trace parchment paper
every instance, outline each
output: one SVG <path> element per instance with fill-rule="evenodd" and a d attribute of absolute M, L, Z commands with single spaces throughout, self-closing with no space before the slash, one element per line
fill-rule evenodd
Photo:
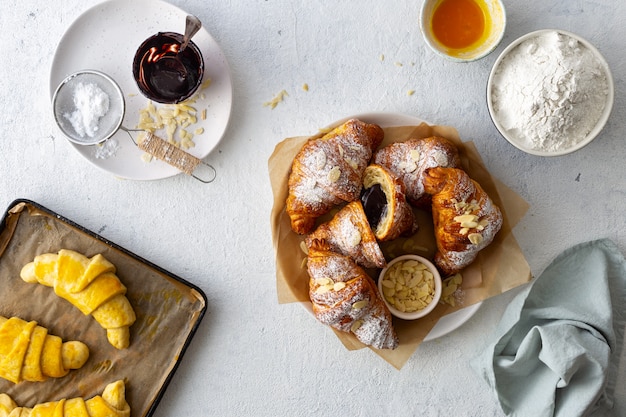
<path fill-rule="evenodd" d="M 8 210 L 0 235 L 0 314 L 6 317 L 17 316 L 27 321 L 34 320 L 65 341 L 76 340 L 86 343 L 90 350 L 90 357 L 84 366 L 61 378 L 50 378 L 43 382 L 21 382 L 17 385 L 0 378 L 0 391 L 9 394 L 19 406 L 32 407 L 38 403 L 76 397 L 90 398 L 101 393 L 108 383 L 121 379 L 125 379 L 127 400 L 131 408 L 131 415 L 138 417 L 152 414 L 184 351 L 203 315 L 206 307 L 206 298 L 199 289 L 118 247 L 96 238 L 89 232 L 51 213 L 39 205 L 20 202 Z M 130 327 L 131 339 L 129 348 L 119 351 L 108 343 L 105 330 L 90 316 L 85 316 L 68 302 L 54 294 L 53 289 L 42 285 L 25 283 L 19 276 L 21 268 L 38 254 L 50 252 L 55 253 L 61 249 L 71 249 L 90 256 L 101 253 L 116 266 L 118 276 L 128 290 L 127 296 L 137 314 L 137 321 Z"/>
<path fill-rule="evenodd" d="M 528 282 L 532 279 L 529 265 L 511 231 L 528 209 L 528 204 L 512 190 L 490 175 L 472 142 L 462 142 L 456 130 L 451 127 L 430 125 L 423 123 L 418 126 L 383 126 L 385 137 L 381 146 L 415 137 L 420 138 L 437 135 L 453 141 L 460 151 L 463 167 L 470 176 L 480 184 L 492 199 L 502 210 L 504 218 L 503 226 L 492 243 L 480 253 L 476 261 L 462 272 L 463 280 L 462 288 L 457 294 L 455 307 L 441 303 L 430 315 L 415 321 L 406 321 L 394 318 L 394 325 L 400 340 L 400 346 L 394 350 L 383 350 L 371 349 L 393 366 L 400 369 L 442 316 L 479 302 Z M 308 276 L 305 265 L 306 257 L 299 244 L 305 239 L 291 230 L 290 221 L 285 209 L 285 203 L 288 193 L 287 183 L 292 161 L 296 154 L 309 137 L 294 137 L 285 139 L 277 145 L 268 162 L 274 202 L 271 214 L 272 238 L 276 255 L 276 284 L 279 303 L 302 302 L 306 309 L 311 310 L 308 292 Z M 416 253 L 432 260 L 436 248 L 431 215 L 428 211 L 415 210 L 420 228 L 416 235 L 380 245 L 387 260 L 405 253 Z M 359 349 L 365 347 L 351 334 L 334 331 L 347 349 Z M 371 270 L 370 274 L 377 280 L 379 270 Z M 318 220 L 318 224 L 328 219 L 334 212 Z"/>

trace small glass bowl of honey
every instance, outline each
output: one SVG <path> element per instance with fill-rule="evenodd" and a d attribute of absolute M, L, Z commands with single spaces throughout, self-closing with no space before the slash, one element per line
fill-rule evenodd
<path fill-rule="evenodd" d="M 504 6 L 500 0 L 425 0 L 422 6 L 420 16 L 420 28 L 426 42 L 432 50 L 448 59 L 458 62 L 468 62 L 480 59 L 492 52 L 498 45 L 503 37 L 506 25 L 506 15 Z"/>

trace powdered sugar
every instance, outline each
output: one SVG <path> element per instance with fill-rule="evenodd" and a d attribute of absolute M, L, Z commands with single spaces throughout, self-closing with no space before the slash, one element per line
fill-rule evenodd
<path fill-rule="evenodd" d="M 86 83 L 80 82 L 76 84 L 73 94 L 73 101 L 76 108 L 72 113 L 65 113 L 64 116 L 72 125 L 77 135 L 82 138 L 86 136 L 93 138 L 98 134 L 99 126 L 99 120 L 106 115 L 109 109 L 109 96 L 100 87 L 93 83 Z"/>
<path fill-rule="evenodd" d="M 552 31 L 527 39 L 514 48 L 499 64 L 492 79 L 493 89 L 490 93 L 495 116 L 504 130 L 515 138 L 527 148 L 539 151 L 559 151 L 573 147 L 585 139 L 601 118 L 606 105 L 609 88 L 606 70 L 596 55 L 582 43 L 566 34 Z"/>

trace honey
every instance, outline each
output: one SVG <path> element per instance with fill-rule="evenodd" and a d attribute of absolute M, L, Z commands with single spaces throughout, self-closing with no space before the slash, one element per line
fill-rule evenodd
<path fill-rule="evenodd" d="M 444 46 L 458 52 L 464 52 L 478 46 L 486 39 L 491 23 L 489 19 L 489 15 L 486 10 L 486 6 L 482 0 L 442 0 L 436 7 L 433 14 L 431 24 L 431 29 L 436 39 Z"/>

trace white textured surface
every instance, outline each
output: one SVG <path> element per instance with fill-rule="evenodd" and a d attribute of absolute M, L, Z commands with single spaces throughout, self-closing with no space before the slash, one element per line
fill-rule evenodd
<path fill-rule="evenodd" d="M 464 140 L 474 140 L 491 172 L 526 199 L 532 207 L 514 232 L 535 274 L 540 273 L 557 253 L 577 242 L 608 236 L 626 250 L 626 193 L 624 189 L 626 125 L 623 40 L 626 36 L 626 3 L 619 1 L 506 1 L 508 25 L 503 42 L 493 55 L 468 65 L 449 62 L 433 54 L 424 43 L 418 30 L 419 1 L 410 2 L 235 0 L 229 1 L 171 0 L 176 5 L 198 16 L 223 48 L 231 64 L 235 90 L 232 122 L 220 146 L 206 160 L 218 169 L 217 181 L 207 186 L 181 175 L 156 182 L 123 181 L 94 168 L 71 147 L 54 125 L 49 104 L 48 75 L 56 44 L 67 26 L 96 0 L 52 2 L 5 0 L 0 1 L 0 113 L 0 208 L 17 198 L 30 198 L 200 286 L 208 294 L 208 312 L 154 416 L 345 415 L 499 416 L 503 415 L 484 383 L 478 379 L 467 363 L 480 351 L 514 291 L 488 301 L 467 324 L 450 335 L 421 346 L 400 372 L 369 351 L 347 352 L 333 334 L 297 305 L 277 305 L 269 217 L 272 201 L 266 162 L 275 145 L 285 137 L 315 133 L 318 128 L 351 114 L 375 111 L 405 112 L 437 124 L 455 125 Z M 500 137 L 489 119 L 484 92 L 490 67 L 503 47 L 524 33 L 543 28 L 560 28 L 576 33 L 595 44 L 611 66 L 616 84 L 616 102 L 608 125 L 596 141 L 573 155 L 551 159 L 530 156 L 518 151 Z M 262 105 L 283 89 L 290 94 L 273 111 Z"/>

